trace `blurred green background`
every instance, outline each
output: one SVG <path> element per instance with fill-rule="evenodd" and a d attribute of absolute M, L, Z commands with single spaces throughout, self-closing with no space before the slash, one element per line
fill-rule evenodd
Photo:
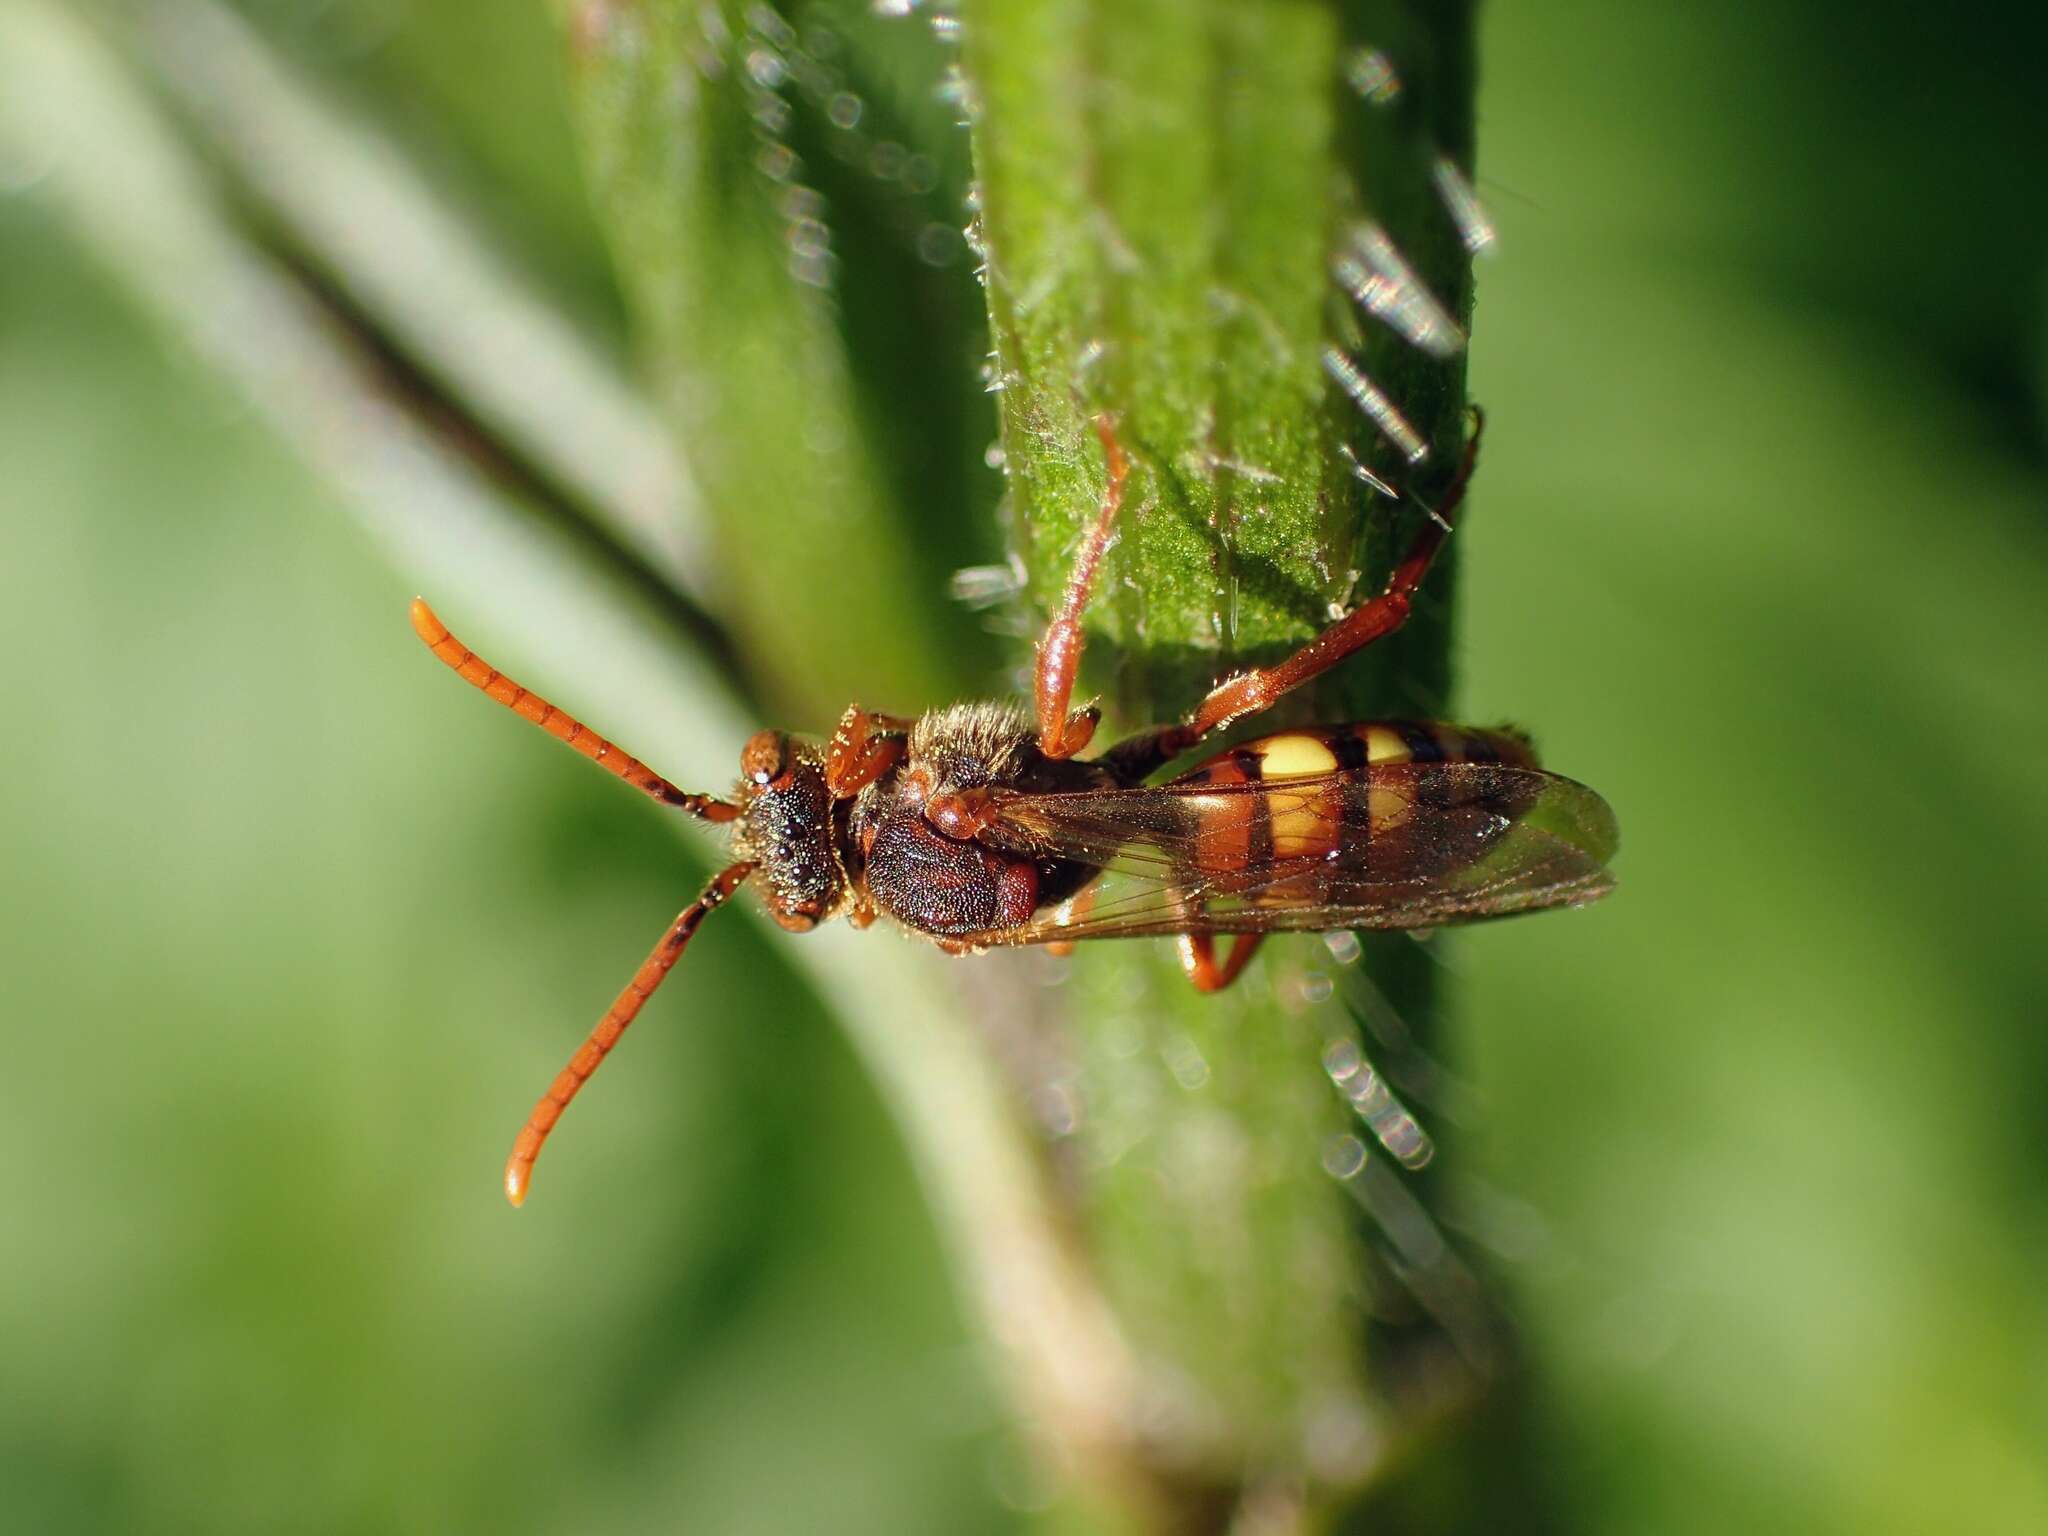
<path fill-rule="evenodd" d="M 2048 1530 L 2048 1030 L 2048 795 L 2048 266 L 2040 23 L 2018 11 L 1954 27 L 1916 4 L 1669 7 L 1579 0 L 1486 8 L 1479 181 L 1503 238 L 1481 273 L 1472 385 L 1494 422 L 1460 573 L 1462 714 L 1529 723 L 1558 767 L 1603 789 L 1625 826 L 1621 894 L 1586 915 L 1493 927 L 1443 946 L 1456 994 L 1454 1174 L 1495 1242 L 1526 1352 L 1543 1526 L 1583 1532 Z M 17 1530 L 957 1532 L 1016 1528 L 1037 1494 L 970 1341 L 901 1149 L 875 1096 L 782 945 L 744 921 L 718 926 L 515 1220 L 493 1193 L 498 1157 L 529 1099 L 705 870 L 647 806 L 464 693 L 420 654 L 402 607 L 418 586 L 210 371 L 162 337 L 61 217 L 61 181 L 93 166 L 0 144 L 0 697 L 8 1072 L 0 1148 L 0 1507 Z M 250 3 L 246 11 L 417 154 L 552 297 L 610 345 L 625 329 L 564 121 L 554 27 L 535 6 Z M 694 725 L 602 720 L 636 750 Z M 1418 1497 L 1433 1529 L 1461 1528 L 1458 1489 Z"/>

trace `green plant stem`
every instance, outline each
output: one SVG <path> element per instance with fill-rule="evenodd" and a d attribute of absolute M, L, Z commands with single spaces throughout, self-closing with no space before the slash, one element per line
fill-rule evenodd
<path fill-rule="evenodd" d="M 1470 163 L 1470 20 L 1467 6 L 1144 0 L 980 0 L 964 13 L 989 309 L 1001 377 L 1003 440 L 1034 595 L 1049 604 L 1103 484 L 1088 418 L 1109 411 L 1135 463 L 1122 536 L 1090 618 L 1089 687 L 1108 692 L 1126 729 L 1183 713 L 1215 675 L 1284 653 L 1378 581 L 1413 514 L 1366 491 L 1340 456 L 1340 445 L 1426 500 L 1440 488 L 1462 437 L 1463 355 L 1432 356 L 1346 307 L 1328 267 L 1361 220 L 1381 225 L 1461 325 L 1470 315 L 1469 259 L 1430 182 L 1438 153 Z M 1198 1507 L 1264 1488 L 1356 1484 L 1387 1444 L 1386 1388 L 1364 1346 L 1365 1259 L 1355 1213 L 1317 1158 L 1356 1127 L 1315 1065 L 1326 1041 L 1353 1036 L 1343 1002 L 1316 1003 L 1339 967 L 1311 940 L 1283 940 L 1224 998 L 1193 996 L 1163 945 L 1092 945 L 1076 958 L 1072 994 L 1078 1205 L 1098 1271 L 1147 1374 L 1143 1454 Z M 1439 712 L 1447 680 L 1440 574 L 1427 612 L 1399 641 L 1353 663 L 1272 718 Z M 1328 346 L 1353 356 L 1434 446 L 1420 467 L 1390 449 L 1324 372 Z M 1414 70 L 1400 101 L 1375 109 L 1345 86 L 1347 64 L 1372 44 Z M 1427 976 L 1399 957 L 1377 980 L 1411 1024 L 1428 1008 Z"/>

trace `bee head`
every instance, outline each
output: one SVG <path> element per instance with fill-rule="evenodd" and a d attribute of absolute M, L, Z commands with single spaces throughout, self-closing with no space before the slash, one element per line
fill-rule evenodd
<path fill-rule="evenodd" d="M 741 811 L 733 830 L 734 857 L 757 865 L 758 884 L 776 921 L 788 931 L 803 932 L 838 913 L 849 888 L 836 845 L 832 801 L 825 784 L 823 756 L 816 746 L 781 732 L 763 729 L 748 740 L 741 753 L 738 795 Z"/>

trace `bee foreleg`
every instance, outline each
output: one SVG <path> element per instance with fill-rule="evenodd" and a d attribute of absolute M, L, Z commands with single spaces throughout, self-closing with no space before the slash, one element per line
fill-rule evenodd
<path fill-rule="evenodd" d="M 836 800 L 848 799 L 896 764 L 905 753 L 910 722 L 901 718 L 868 713 L 857 705 L 849 705 L 836 729 L 827 750 L 825 780 L 828 793 Z"/>

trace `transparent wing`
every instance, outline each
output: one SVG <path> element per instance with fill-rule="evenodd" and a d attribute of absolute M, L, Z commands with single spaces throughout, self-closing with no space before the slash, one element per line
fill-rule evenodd
<path fill-rule="evenodd" d="M 1530 767 L 1469 763 L 1383 763 L 1311 777 L 1239 784 L 1198 784 L 1006 798 L 985 836 L 1014 852 L 1096 866 L 1106 873 L 1076 899 L 1042 911 L 1020 927 L 969 936 L 969 941 L 990 946 L 1167 934 L 1426 927 L 1596 900 L 1614 885 L 1607 866 L 1619 842 L 1613 813 L 1596 793 L 1574 781 Z"/>

